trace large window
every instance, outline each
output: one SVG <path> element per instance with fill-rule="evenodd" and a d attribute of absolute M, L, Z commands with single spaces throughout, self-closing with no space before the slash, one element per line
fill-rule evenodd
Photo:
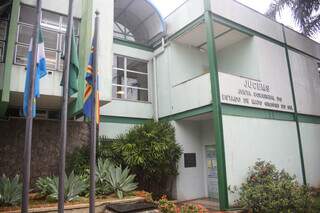
<path fill-rule="evenodd" d="M 114 55 L 113 60 L 112 85 L 112 92 L 113 98 L 118 99 L 122 99 L 138 101 L 148 101 L 148 73 L 147 62 L 118 55 Z"/>
<path fill-rule="evenodd" d="M 121 24 L 116 22 L 114 24 L 114 37 L 123 39 L 131 41 L 135 41 L 135 39 L 133 35 L 128 28 L 127 28 Z"/>
<path fill-rule="evenodd" d="M 43 33 L 47 66 L 47 69 L 54 70 L 63 71 L 63 61 L 62 57 L 64 53 L 65 45 L 65 36 L 67 25 L 67 17 L 65 16 L 47 11 L 43 11 L 42 14 L 41 24 L 41 28 Z M 16 41 L 16 45 L 15 58 L 14 63 L 20 65 L 26 65 L 27 61 L 27 54 L 29 46 L 30 41 L 35 23 L 34 23 L 36 12 L 35 8 L 25 5 L 21 5 L 18 25 L 18 29 Z M 79 19 L 74 19 L 74 31 L 76 38 L 78 44 L 79 38 L 79 29 L 80 23 Z"/>
<path fill-rule="evenodd" d="M 9 21 L 9 14 L 10 8 L 6 8 L 8 9 L 4 12 L 0 14 L 0 62 L 4 62 L 4 59 L 6 44 Z"/>

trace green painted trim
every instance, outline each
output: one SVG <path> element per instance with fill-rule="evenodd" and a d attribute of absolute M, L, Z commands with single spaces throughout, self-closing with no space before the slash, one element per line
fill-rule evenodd
<path fill-rule="evenodd" d="M 81 18 L 80 31 L 79 51 L 80 71 L 78 81 L 78 87 L 79 89 L 77 95 L 77 99 L 70 103 L 69 102 L 68 111 L 68 116 L 70 117 L 80 114 L 83 107 L 83 98 L 85 87 L 85 73 L 89 59 L 89 55 L 91 50 L 92 34 L 92 25 L 93 5 L 93 1 L 82 0 L 82 8 L 87 8 L 84 10 L 82 10 Z"/>
<path fill-rule="evenodd" d="M 226 104 L 222 104 L 222 111 L 223 115 L 237 116 L 242 117 L 254 118 L 267 119 L 274 120 L 291 121 L 295 121 L 294 117 L 294 113 L 277 111 L 265 109 L 251 108 L 252 107 L 241 106 Z"/>
<path fill-rule="evenodd" d="M 182 112 L 167 116 L 159 118 L 160 121 L 166 121 L 179 120 L 187 118 L 192 117 L 206 113 L 211 112 L 212 112 L 212 105 L 210 104 L 205 106 L 193 109 Z"/>
<path fill-rule="evenodd" d="M 103 115 L 101 116 L 100 117 L 100 121 L 103 123 L 113 123 L 130 124 L 143 124 L 147 122 L 153 120 L 150 118 L 151 119 L 141 118 L 124 117 L 114 116 L 107 116 Z"/>
<path fill-rule="evenodd" d="M 133 48 L 140 49 L 145 51 L 152 52 L 154 51 L 154 49 L 148 46 L 134 42 L 118 38 L 113 38 L 113 42 L 116 44 L 117 44 Z"/>
<path fill-rule="evenodd" d="M 175 39 L 179 37 L 185 33 L 193 29 L 197 26 L 201 24 L 202 23 L 204 23 L 204 16 L 203 14 L 185 26 L 181 29 L 176 32 L 167 38 L 166 37 L 166 41 L 170 41 Z"/>
<path fill-rule="evenodd" d="M 207 39 L 207 44 L 208 56 L 210 75 L 211 91 L 212 97 L 212 107 L 213 127 L 216 150 L 217 163 L 218 177 L 219 199 L 219 208 L 222 210 L 229 208 L 227 179 L 225 158 L 224 135 L 222 117 L 222 113 L 220 99 L 220 92 L 218 71 L 217 64 L 216 50 L 214 38 L 213 18 L 210 11 L 211 9 L 210 0 L 204 0 L 205 14 L 204 13 L 206 31 Z"/>
<path fill-rule="evenodd" d="M 14 58 L 15 42 L 18 25 L 17 26 L 18 21 L 20 6 L 20 0 L 13 0 L 11 10 L 9 29 L 7 39 L 5 58 L 4 70 L 3 83 L 3 89 L 0 101 L 1 105 L 0 114 L 0 116 L 4 116 L 6 112 L 10 97 L 10 90 L 11 76 L 12 66 Z"/>
<path fill-rule="evenodd" d="M 320 116 L 308 115 L 298 114 L 298 121 L 301 123 L 307 123 L 316 124 L 320 124 Z"/>
<path fill-rule="evenodd" d="M 296 100 L 294 84 L 292 74 L 291 65 L 287 43 L 284 24 L 282 25 L 283 36 L 285 44 L 285 50 L 288 68 L 288 71 L 291 88 L 292 95 L 294 108 L 294 117 L 295 119 L 297 132 L 298 138 L 299 149 L 301 164 L 302 173 L 303 181 L 305 185 L 307 184 L 306 177 L 304 161 L 303 151 L 301 135 L 300 130 L 299 122 L 298 117 Z"/>

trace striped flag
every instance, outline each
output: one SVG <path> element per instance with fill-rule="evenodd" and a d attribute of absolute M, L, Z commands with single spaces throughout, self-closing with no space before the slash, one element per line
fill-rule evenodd
<path fill-rule="evenodd" d="M 86 117 L 90 119 L 91 119 L 92 114 L 93 102 L 93 76 L 92 74 L 94 70 L 93 62 L 94 62 L 93 58 L 96 56 L 95 53 L 95 48 L 96 47 L 92 46 L 88 65 L 86 71 L 86 75 L 85 80 L 86 78 L 86 86 L 84 96 L 84 101 L 83 112 L 85 116 Z M 95 69 L 96 73 L 96 89 L 97 87 L 96 94 L 96 101 L 95 105 L 96 109 L 96 121 L 98 125 L 100 122 L 100 111 L 99 86 L 99 82 L 98 73 Z"/>
<path fill-rule="evenodd" d="M 39 30 L 38 33 L 38 38 L 37 67 L 35 79 L 34 94 L 34 102 L 32 112 L 33 117 L 37 116 L 36 115 L 36 98 L 40 97 L 40 88 L 39 90 L 40 79 L 46 75 L 47 73 L 46 66 L 46 62 L 43 36 L 41 30 Z M 27 117 L 28 109 L 28 99 L 31 79 L 30 72 L 32 68 L 31 66 L 32 62 L 32 46 L 33 40 L 31 37 L 31 39 L 28 51 L 27 69 L 24 94 L 23 109 L 24 116 Z"/>

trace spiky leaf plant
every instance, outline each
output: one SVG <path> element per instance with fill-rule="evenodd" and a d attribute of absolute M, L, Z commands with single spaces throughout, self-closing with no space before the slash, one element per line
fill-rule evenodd
<path fill-rule="evenodd" d="M 22 186 L 22 185 L 19 181 L 19 176 L 17 175 L 12 179 L 9 178 L 4 175 L 0 178 L 0 206 L 10 206 L 19 204 L 21 200 Z"/>

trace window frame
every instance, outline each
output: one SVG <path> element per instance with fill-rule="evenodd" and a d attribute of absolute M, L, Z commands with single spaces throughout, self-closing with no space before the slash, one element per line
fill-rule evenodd
<path fill-rule="evenodd" d="M 8 16 L 9 17 L 4 18 L 0 18 L 0 22 L 4 22 L 6 24 L 4 34 L 5 32 L 4 37 L 4 39 L 0 38 L 0 43 L 4 44 L 3 45 L 3 50 L 0 55 L 0 63 L 4 63 L 5 62 L 6 54 L 7 42 L 8 38 L 10 21 L 11 13 L 11 6 L 9 6 L 10 10 Z"/>
<path fill-rule="evenodd" d="M 123 98 L 114 97 L 112 92 L 112 99 L 116 100 L 120 100 L 138 102 L 150 103 L 150 95 L 149 74 L 148 61 L 141 59 L 131 57 L 118 54 L 113 54 L 113 58 L 116 57 L 122 57 L 124 60 L 123 64 L 123 68 L 119 68 L 113 65 L 112 66 L 112 72 L 113 74 L 113 70 L 117 70 L 125 72 L 124 73 L 123 79 L 124 77 L 124 84 L 121 84 L 113 83 L 113 78 L 114 76 L 112 75 L 112 91 L 114 87 L 123 87 L 124 89 L 124 93 Z M 129 86 L 128 85 L 128 72 L 131 73 L 141 74 L 146 76 L 147 86 L 146 88 L 141 87 Z M 127 61 L 128 59 L 140 62 L 145 63 L 147 67 L 147 71 L 145 73 L 143 72 L 136 71 L 127 69 Z M 128 98 L 128 89 L 133 89 L 142 90 L 147 92 L 147 101 L 141 100 L 136 100 Z"/>
<path fill-rule="evenodd" d="M 47 64 L 47 70 L 61 72 L 63 72 L 63 59 L 60 57 L 62 56 L 64 52 L 63 41 L 63 37 L 65 37 L 66 33 L 66 32 L 63 27 L 64 25 L 63 19 L 67 17 L 67 15 L 48 10 L 42 9 L 43 12 L 46 12 L 59 16 L 59 25 L 58 29 L 54 29 L 43 25 L 43 19 L 41 19 L 40 23 L 40 27 L 43 33 L 44 32 L 55 33 L 56 35 L 56 49 L 50 48 L 52 47 L 46 47 L 45 45 L 45 52 L 55 52 L 56 56 L 55 64 L 55 68 L 50 67 L 49 68 Z M 21 63 L 17 61 L 18 46 L 22 46 L 28 48 L 29 48 L 29 40 L 27 44 L 20 41 L 19 40 L 19 35 L 21 27 L 28 27 L 32 29 L 36 26 L 35 25 L 21 21 L 20 22 L 21 12 L 21 8 L 23 7 L 36 8 L 33 6 L 21 3 L 19 9 L 19 15 L 17 25 L 17 31 L 16 35 L 15 44 L 13 64 L 20 66 L 26 66 L 26 63 Z M 77 33 L 76 31 L 75 36 L 78 46 L 79 45 L 80 37 L 80 31 L 81 19 L 79 18 L 74 17 L 74 21 L 78 21 Z M 79 47 L 78 50 L 79 52 Z"/>

